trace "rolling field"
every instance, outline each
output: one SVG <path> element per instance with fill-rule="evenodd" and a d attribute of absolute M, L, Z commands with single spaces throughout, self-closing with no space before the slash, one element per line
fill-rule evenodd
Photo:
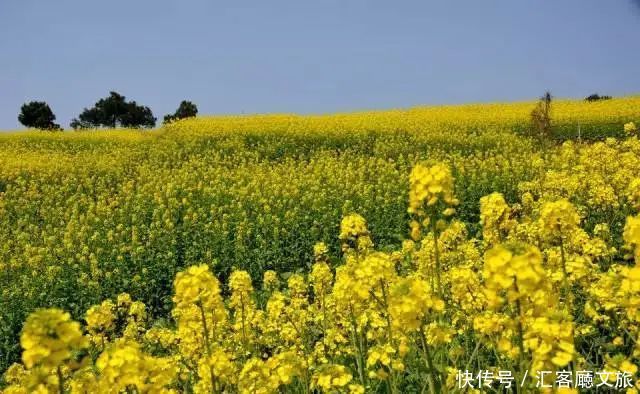
<path fill-rule="evenodd" d="M 179 121 L 154 131 L 116 130 L 55 133 L 32 132 L 0 134 L 0 372 L 6 393 L 39 392 L 337 392 L 460 392 L 459 371 L 510 371 L 523 392 L 536 391 L 535 371 L 611 371 L 614 386 L 617 371 L 627 372 L 634 385 L 638 377 L 640 318 L 640 213 L 640 142 L 632 122 L 640 126 L 640 97 L 625 97 L 591 103 L 561 100 L 553 102 L 553 139 L 541 142 L 526 136 L 534 103 L 467 105 L 328 115 L 273 115 L 201 117 Z"/>

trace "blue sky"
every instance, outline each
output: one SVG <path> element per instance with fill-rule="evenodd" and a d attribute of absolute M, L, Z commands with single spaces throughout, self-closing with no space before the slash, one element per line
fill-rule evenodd
<path fill-rule="evenodd" d="M 0 0 L 0 129 L 19 129 L 17 114 L 22 103 L 29 100 L 46 100 L 65 127 L 71 118 L 113 89 L 151 108 L 158 119 L 175 109 L 182 99 L 194 100 L 203 114 L 286 112 L 312 113 L 402 107 L 418 105 L 521 100 L 538 97 L 547 89 L 559 97 L 583 97 L 594 92 L 613 95 L 640 93 L 640 5 L 635 0 L 542 0 L 440 1 L 322 0 L 310 1 L 120 0 L 100 1 L 74 0 Z"/>

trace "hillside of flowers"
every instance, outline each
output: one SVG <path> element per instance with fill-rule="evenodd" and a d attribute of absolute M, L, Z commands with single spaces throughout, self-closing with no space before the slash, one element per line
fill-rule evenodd
<path fill-rule="evenodd" d="M 553 107 L 554 139 L 542 141 L 525 136 L 533 103 L 474 105 L 315 116 L 267 115 L 185 119 L 150 132 L 117 130 L 58 133 L 20 133 L 0 135 L 0 388 L 5 393 L 334 393 L 581 392 L 585 389 L 636 392 L 640 387 L 640 310 L 640 139 L 640 98 L 634 97 L 595 102 L 559 101 Z M 576 372 L 594 371 L 592 386 L 576 386 Z M 556 377 L 568 372 L 573 378 L 572 385 L 562 386 Z M 551 387 L 540 383 L 545 372 Z"/>

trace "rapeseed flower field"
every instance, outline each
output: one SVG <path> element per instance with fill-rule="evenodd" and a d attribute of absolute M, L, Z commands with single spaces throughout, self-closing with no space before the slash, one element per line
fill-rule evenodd
<path fill-rule="evenodd" d="M 0 135 L 0 389 L 7 393 L 211 393 L 499 392 L 496 381 L 512 379 L 512 392 L 579 392 L 577 386 L 541 385 L 540 375 L 599 371 L 591 387 L 638 392 L 640 352 L 640 156 L 640 98 L 629 97 L 596 102 L 556 101 L 552 112 L 554 141 L 539 141 L 525 136 L 533 103 L 470 105 L 328 115 L 258 115 L 184 119 L 150 132 L 120 130 L 55 133 L 28 132 Z"/>

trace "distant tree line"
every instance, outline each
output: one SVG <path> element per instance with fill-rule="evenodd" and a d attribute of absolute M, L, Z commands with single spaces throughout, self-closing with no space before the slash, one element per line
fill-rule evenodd
<path fill-rule="evenodd" d="M 74 129 L 99 128 L 115 128 L 119 127 L 130 128 L 153 128 L 156 124 L 156 118 L 149 107 L 140 105 L 135 101 L 127 101 L 126 97 L 112 90 L 108 96 L 99 100 L 90 108 L 85 108 L 77 117 L 72 119 L 70 126 Z M 32 101 L 22 105 L 18 119 L 20 123 L 27 127 L 50 131 L 61 130 L 60 125 L 54 122 L 57 118 L 48 104 L 42 101 Z M 164 124 L 181 119 L 196 116 L 198 112 L 197 105 L 187 100 L 181 102 L 178 108 L 173 114 L 169 114 L 164 117 Z"/>
<path fill-rule="evenodd" d="M 126 97 L 112 90 L 108 97 L 100 99 L 90 108 L 85 108 L 76 118 L 72 119 L 70 126 L 74 129 L 97 128 L 115 128 L 119 127 L 132 128 L 151 128 L 155 126 L 157 120 L 149 107 L 140 105 L 135 101 L 127 101 Z M 53 131 L 61 129 L 60 125 L 54 122 L 57 118 L 47 103 L 42 101 L 32 101 L 22 105 L 18 119 L 20 123 L 27 127 Z M 531 120 L 533 124 L 533 128 L 540 137 L 550 132 L 550 119 L 551 95 L 547 92 L 541 99 L 531 115 Z M 183 100 L 175 112 L 164 116 L 163 123 L 166 124 L 177 120 L 196 116 L 198 112 L 197 106 L 192 102 Z M 611 99 L 611 96 L 594 93 L 585 98 L 585 101 L 592 102 Z"/>
<path fill-rule="evenodd" d="M 598 93 L 595 93 L 590 95 L 585 98 L 585 101 L 591 102 L 604 100 L 608 100 L 612 98 L 611 96 L 605 95 L 600 96 Z"/>

